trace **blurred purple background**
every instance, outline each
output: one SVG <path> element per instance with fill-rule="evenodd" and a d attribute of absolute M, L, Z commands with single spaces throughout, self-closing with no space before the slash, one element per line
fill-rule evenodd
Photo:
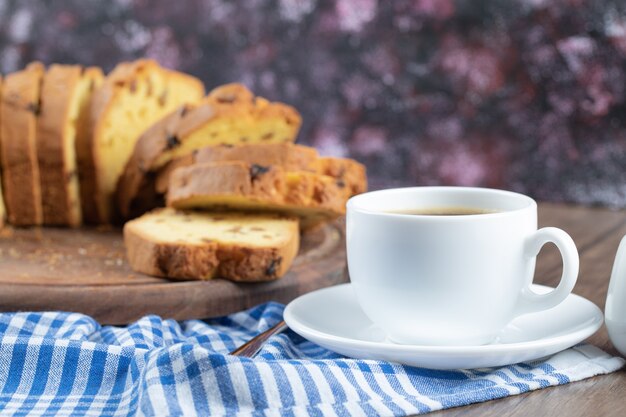
<path fill-rule="evenodd" d="M 626 5 L 616 0 L 426 0 L 400 1 L 352 0 L 323 1 L 311 0 L 196 0 L 180 1 L 164 0 L 70 1 L 0 0 L 0 71 L 7 73 L 32 60 L 100 65 L 109 71 L 118 61 L 149 57 L 202 78 L 209 88 L 225 82 L 242 81 L 260 95 L 290 103 L 299 109 L 305 119 L 299 142 L 316 146 L 323 154 L 353 157 L 367 164 L 373 186 L 444 184 L 489 186 L 523 191 L 540 199 L 626 206 Z"/>

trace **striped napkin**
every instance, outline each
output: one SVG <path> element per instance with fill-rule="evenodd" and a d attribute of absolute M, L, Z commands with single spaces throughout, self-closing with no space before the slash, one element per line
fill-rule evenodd
<path fill-rule="evenodd" d="M 127 327 L 102 327 L 90 317 L 73 313 L 0 313 L 0 409 L 4 414 L 38 416 L 239 415 L 243 416 L 270 415 L 366 415 L 399 416 L 420 413 L 499 398 L 549 386 L 562 384 L 617 370 L 625 363 L 623 359 L 611 356 L 590 345 L 580 345 L 543 360 L 510 366 L 469 371 L 436 371 L 397 365 L 385 362 L 349 359 L 326 350 L 290 332 L 273 337 L 256 359 L 231 357 L 227 353 L 282 319 L 283 305 L 268 303 L 244 312 L 213 320 L 179 322 L 148 316 Z"/>

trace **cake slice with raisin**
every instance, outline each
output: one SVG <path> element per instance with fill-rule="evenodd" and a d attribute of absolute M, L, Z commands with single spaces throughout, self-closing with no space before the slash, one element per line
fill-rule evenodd
<path fill-rule="evenodd" d="M 2 122 L 0 129 L 0 141 L 3 175 L 4 197 L 9 223 L 18 226 L 42 225 L 43 218 L 39 167 L 37 159 L 37 118 L 40 112 L 40 98 L 41 84 L 45 70 L 41 63 L 35 62 L 30 64 L 23 70 L 7 75 L 3 84 L 2 95 L 0 106 L 0 118 Z"/>
<path fill-rule="evenodd" d="M 278 166 L 264 166 L 236 161 L 197 164 L 178 168 L 172 172 L 166 198 L 167 205 L 178 209 L 223 210 L 236 210 L 274 212 L 300 217 L 302 229 L 309 229 L 323 222 L 335 219 L 345 213 L 345 204 L 349 196 L 345 187 L 338 186 L 336 178 L 303 171 L 287 171 Z"/>
<path fill-rule="evenodd" d="M 123 63 L 117 66 L 107 78 L 100 89 L 95 94 L 92 107 L 93 139 L 93 163 L 95 171 L 95 193 L 98 222 L 109 223 L 114 220 L 115 214 L 113 199 L 117 183 L 140 135 L 150 126 L 183 104 L 198 102 L 204 94 L 203 84 L 196 78 L 182 73 L 165 69 L 152 60 L 139 60 L 131 63 Z"/>
<path fill-rule="evenodd" d="M 235 281 L 249 282 L 274 280 L 284 275 L 291 265 L 299 249 L 299 232 L 298 219 L 269 214 L 215 213 L 185 212 L 167 208 L 155 210 L 125 224 L 124 229 L 124 239 L 130 266 L 136 271 L 147 274 L 176 279 L 208 280 L 214 278 L 223 278 Z"/>
<path fill-rule="evenodd" d="M 245 144 L 236 146 L 228 145 L 209 146 L 194 151 L 190 154 L 173 160 L 157 172 L 154 186 L 158 194 L 165 194 L 169 183 L 169 177 L 174 170 L 181 167 L 204 163 L 217 162 L 237 161 L 264 166 L 279 166 L 288 171 L 303 171 L 316 172 L 319 156 L 315 148 L 289 143 L 262 144 Z"/>
<path fill-rule="evenodd" d="M 155 196 L 153 178 L 156 172 L 174 159 L 188 155 L 198 149 L 222 144 L 233 145 L 251 143 L 286 143 L 295 141 L 301 122 L 301 117 L 295 109 L 282 103 L 272 102 L 256 96 L 241 84 L 229 84 L 214 89 L 200 104 L 184 106 L 150 128 L 138 141 L 117 187 L 117 200 L 120 211 L 124 218 L 130 218 L 140 214 L 151 206 L 143 204 Z"/>
<path fill-rule="evenodd" d="M 282 143 L 280 144 L 256 144 L 233 146 L 216 146 L 203 148 L 170 162 L 157 173 L 155 183 L 155 189 L 158 194 L 165 194 L 169 183 L 169 177 L 176 168 L 202 163 L 229 161 L 237 161 L 264 166 L 276 165 L 287 171 L 303 171 L 315 173 L 335 178 L 338 187 L 345 187 L 350 196 L 362 193 L 367 190 L 367 179 L 365 166 L 350 158 L 320 157 L 314 148 L 290 143 Z"/>
<path fill-rule="evenodd" d="M 82 222 L 82 215 L 77 166 L 77 149 L 89 139 L 84 136 L 89 134 L 80 123 L 89 113 L 89 106 L 95 85 L 93 81 L 102 76 L 100 70 L 95 68 L 84 70 L 81 66 L 52 64 L 48 69 L 43 78 L 41 94 L 41 106 L 37 129 L 37 148 L 42 194 L 43 223 L 47 225 L 78 227 Z"/>

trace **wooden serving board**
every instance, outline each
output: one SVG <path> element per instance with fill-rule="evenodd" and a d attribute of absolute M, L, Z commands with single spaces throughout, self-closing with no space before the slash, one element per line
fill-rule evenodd
<path fill-rule="evenodd" d="M 121 231 L 115 230 L 42 228 L 22 229 L 6 228 L 0 231 L 0 311 L 37 311 L 58 310 L 84 313 L 104 324 L 126 324 L 148 314 L 155 314 L 165 318 L 184 319 L 215 317 L 242 310 L 266 301 L 288 302 L 306 292 L 347 281 L 345 250 L 344 222 L 337 222 L 302 235 L 300 251 L 287 275 L 276 281 L 265 283 L 235 283 L 220 279 L 208 281 L 172 281 L 133 272 L 127 264 Z"/>

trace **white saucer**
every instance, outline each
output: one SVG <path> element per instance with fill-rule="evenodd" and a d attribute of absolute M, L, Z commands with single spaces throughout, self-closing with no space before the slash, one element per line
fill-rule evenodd
<path fill-rule="evenodd" d="M 368 319 L 359 306 L 350 283 L 314 291 L 299 297 L 290 303 L 284 311 L 284 318 L 289 327 L 304 338 L 330 350 L 349 357 L 364 359 L 383 360 L 414 366 L 435 369 L 467 369 L 499 366 L 537 359 L 553 354 L 579 343 L 597 331 L 603 323 L 603 314 L 597 306 L 585 298 L 572 294 L 561 304 L 549 310 L 518 317 L 505 328 L 495 343 L 481 346 L 444 346 L 400 345 L 387 340 L 385 333 Z M 533 284 L 533 290 L 539 293 L 549 292 L 551 288 Z"/>

